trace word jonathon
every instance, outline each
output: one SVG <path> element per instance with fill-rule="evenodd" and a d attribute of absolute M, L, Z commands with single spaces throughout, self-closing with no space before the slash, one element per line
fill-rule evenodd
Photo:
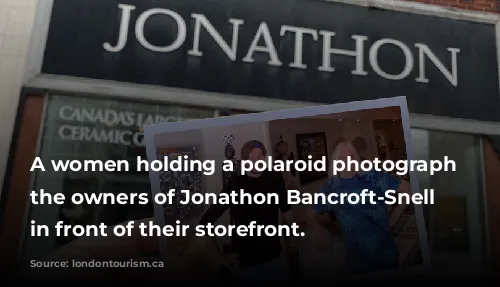
<path fill-rule="evenodd" d="M 118 9 L 121 13 L 121 20 L 117 35 L 112 37 L 118 39 L 115 45 L 110 42 L 103 43 L 103 47 L 107 52 L 118 53 L 125 49 L 129 41 L 134 38 L 143 47 L 151 51 L 159 53 L 169 53 L 180 49 L 187 43 L 192 43 L 187 55 L 201 57 L 206 53 L 215 51 L 202 46 L 204 34 L 212 39 L 230 61 L 236 61 L 239 54 L 246 55 L 240 60 L 245 63 L 256 63 L 256 53 L 262 53 L 267 54 L 269 58 L 268 65 L 279 67 L 284 65 L 278 52 L 284 48 L 276 45 L 285 42 L 276 38 L 277 33 L 282 37 L 292 37 L 294 50 L 293 55 L 293 61 L 287 66 L 297 69 L 308 69 L 303 56 L 303 47 L 312 41 L 320 43 L 321 63 L 316 69 L 321 72 L 335 72 L 335 67 L 331 64 L 337 56 L 355 57 L 354 66 L 350 74 L 361 76 L 369 75 L 364 59 L 365 50 L 368 50 L 368 61 L 373 71 L 381 77 L 391 80 L 402 80 L 409 76 L 417 65 L 418 75 L 415 81 L 421 83 L 428 83 L 426 63 L 430 62 L 454 87 L 458 87 L 458 48 L 446 48 L 450 55 L 445 60 L 437 58 L 437 54 L 445 54 L 444 51 L 434 52 L 424 43 L 413 43 L 419 53 L 414 56 L 410 47 L 401 41 L 390 38 L 379 39 L 366 49 L 368 37 L 364 35 L 352 35 L 354 50 L 348 50 L 337 48 L 334 44 L 338 42 L 335 38 L 336 32 L 327 30 L 285 25 L 279 26 L 279 31 L 275 31 L 276 28 L 262 21 L 254 31 L 252 40 L 248 47 L 242 47 L 243 40 L 241 36 L 242 28 L 247 23 L 242 19 L 231 18 L 226 21 L 218 19 L 212 23 L 204 14 L 191 14 L 191 19 L 185 19 L 174 10 L 154 7 L 140 13 L 134 12 L 136 6 L 125 4 L 118 4 Z M 405 57 L 402 61 L 405 65 L 401 72 L 392 74 L 384 71 L 379 63 L 379 51 L 385 46 L 397 47 Z M 158 16 L 164 18 L 163 26 L 165 38 L 175 39 L 169 44 L 162 46 L 155 45 L 151 38 L 147 38 L 148 33 L 146 24 L 149 19 Z M 231 36 L 224 40 L 221 31 L 232 31 Z M 129 31 L 135 31 L 135 37 L 130 37 Z M 161 26 L 155 21 L 155 29 Z M 444 63 L 450 63 L 451 68 L 446 67 Z M 253 23 L 244 30 L 252 29 Z"/>
<path fill-rule="evenodd" d="M 360 193 L 331 193 L 327 195 L 320 193 L 311 194 L 309 193 L 302 193 L 297 190 L 287 190 L 287 204 L 304 204 L 308 205 L 315 204 L 376 204 L 382 202 L 389 205 L 396 204 L 434 204 L 434 189 L 424 189 L 424 193 L 415 193 L 411 194 L 403 193 L 398 193 L 394 190 L 386 190 L 383 195 L 377 194 L 371 190 L 365 189 Z M 279 204 L 280 200 L 280 196 L 276 193 L 258 193 L 254 194 L 248 193 L 242 189 L 239 191 L 232 191 L 228 193 L 192 193 L 188 190 L 180 190 L 181 199 L 179 203 L 184 204 L 204 204 L 208 205 L 213 204 L 234 205 L 255 204 L 259 205 L 270 204 Z M 160 193 L 155 195 L 155 202 L 158 204 L 172 204 L 178 192 L 174 189 L 170 189 L 168 193 L 164 194 Z"/>

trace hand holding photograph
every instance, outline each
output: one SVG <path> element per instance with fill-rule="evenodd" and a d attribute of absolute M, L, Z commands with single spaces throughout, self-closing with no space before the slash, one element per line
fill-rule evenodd
<path fill-rule="evenodd" d="M 305 236 L 293 247 L 283 248 L 279 236 L 248 237 L 237 234 L 226 241 L 225 250 L 238 256 L 238 270 L 231 273 L 233 282 L 250 282 L 258 276 L 267 280 L 286 281 L 293 276 L 306 283 L 309 278 L 331 283 L 331 276 L 368 276 L 382 274 L 388 270 L 403 272 L 427 266 L 429 261 L 426 231 L 421 206 L 405 205 L 390 206 L 378 201 L 374 204 L 319 204 L 292 206 L 287 199 L 287 188 L 293 187 L 304 194 L 333 193 L 359 194 L 367 188 L 382 196 L 387 190 L 395 190 L 400 193 L 419 193 L 418 176 L 402 177 L 380 171 L 344 171 L 334 175 L 329 171 L 333 160 L 345 161 L 349 157 L 360 160 L 380 158 L 386 160 L 413 159 L 408 112 L 404 97 L 305 108 L 147 126 L 144 131 L 147 154 L 150 161 L 165 155 L 164 151 L 197 146 L 199 160 L 216 160 L 218 167 L 212 176 L 194 173 L 183 179 L 173 179 L 169 173 L 149 172 L 153 194 L 186 184 L 202 193 L 227 193 L 242 190 L 248 193 L 279 194 L 279 204 L 211 204 L 186 207 L 170 206 L 166 215 L 164 206 L 155 206 L 156 221 L 165 225 L 174 220 L 182 220 L 192 225 L 220 224 L 224 225 L 247 226 L 251 223 L 278 226 L 282 220 L 289 224 L 298 223 Z M 304 171 L 288 170 L 283 172 L 254 169 L 244 174 L 222 170 L 222 161 L 231 159 L 237 167 L 242 160 L 254 162 L 267 161 L 271 156 L 273 160 L 316 160 L 327 157 L 329 168 L 325 171 L 308 170 Z M 168 257 L 169 247 L 165 238 L 160 238 L 161 253 Z M 284 240 L 285 245 L 292 241 Z"/>

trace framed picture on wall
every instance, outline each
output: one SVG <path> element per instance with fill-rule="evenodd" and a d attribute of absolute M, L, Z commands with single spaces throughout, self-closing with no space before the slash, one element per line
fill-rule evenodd
<path fill-rule="evenodd" d="M 309 156 L 313 156 L 312 157 L 311 161 L 320 160 L 324 157 L 328 158 L 327 150 L 327 146 L 326 135 L 323 131 L 319 133 L 299 134 L 296 135 L 298 158 L 298 160 L 302 160 L 307 161 Z M 307 184 L 327 177 L 327 171 L 303 171 L 299 173 L 299 177 L 301 185 Z"/>

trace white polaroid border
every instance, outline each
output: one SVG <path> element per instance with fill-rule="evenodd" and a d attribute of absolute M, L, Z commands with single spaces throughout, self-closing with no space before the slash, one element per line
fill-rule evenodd
<path fill-rule="evenodd" d="M 144 137 L 148 159 L 149 163 L 156 159 L 157 153 L 155 142 L 155 135 L 197 129 L 209 128 L 251 123 L 266 122 L 275 120 L 308 117 L 362 110 L 384 108 L 398 106 L 401 112 L 401 116 L 407 155 L 407 160 L 415 160 L 410 125 L 409 113 L 407 105 L 406 97 L 395 97 L 379 99 L 310 107 L 249 114 L 246 114 L 224 117 L 194 120 L 161 124 L 149 125 L 144 127 Z M 430 267 L 430 256 L 424 217 L 421 205 L 415 205 L 415 212 L 419 234 L 420 247 L 423 260 L 423 264 L 407 268 L 409 272 L 417 272 Z M 149 175 L 151 184 L 152 194 L 155 195 L 161 191 L 159 173 L 150 170 Z M 161 226 L 165 225 L 163 207 L 154 203 L 155 223 Z M 412 193 L 420 193 L 417 171 L 410 171 Z M 168 261 L 168 247 L 165 238 L 160 236 L 159 243 L 159 251 Z M 374 274 L 365 274 L 369 277 L 381 275 L 387 275 L 394 272 L 377 272 Z"/>

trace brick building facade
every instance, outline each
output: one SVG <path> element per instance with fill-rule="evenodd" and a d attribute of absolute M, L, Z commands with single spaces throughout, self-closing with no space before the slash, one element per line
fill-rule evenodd
<path fill-rule="evenodd" d="M 498 13 L 499 9 L 499 2 L 494 0 L 414 0 L 416 2 L 433 5 L 456 8 L 465 10 L 469 10 L 480 11 L 490 13 Z"/>

